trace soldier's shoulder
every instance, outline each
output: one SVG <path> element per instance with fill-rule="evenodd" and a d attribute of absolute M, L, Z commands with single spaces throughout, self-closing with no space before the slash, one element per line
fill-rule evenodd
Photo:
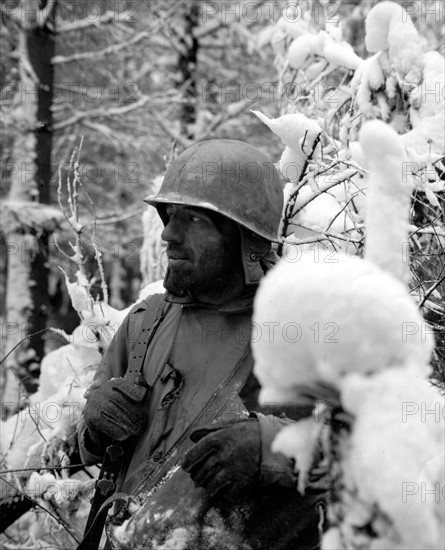
<path fill-rule="evenodd" d="M 128 315 L 135 315 L 140 314 L 144 312 L 148 309 L 156 308 L 160 306 L 163 301 L 164 301 L 165 293 L 156 293 L 150 295 L 146 297 L 142 300 L 136 303 L 129 311 Z"/>

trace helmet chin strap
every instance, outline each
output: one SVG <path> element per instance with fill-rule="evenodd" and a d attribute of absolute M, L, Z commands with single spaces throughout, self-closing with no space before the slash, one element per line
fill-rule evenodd
<path fill-rule="evenodd" d="M 264 274 L 261 260 L 271 252 L 271 242 L 270 242 L 239 226 L 241 237 L 241 254 L 245 280 L 245 285 L 257 285 Z"/>

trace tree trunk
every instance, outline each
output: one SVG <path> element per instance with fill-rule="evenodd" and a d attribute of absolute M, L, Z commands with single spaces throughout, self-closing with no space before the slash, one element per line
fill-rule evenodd
<path fill-rule="evenodd" d="M 11 178 L 11 188 L 5 207 L 7 232 L 6 236 L 8 255 L 6 312 L 7 320 L 2 337 L 6 351 L 10 351 L 26 336 L 44 329 L 47 321 L 48 299 L 48 273 L 47 260 L 49 231 L 54 224 L 54 215 L 45 216 L 45 211 L 35 207 L 37 203 L 50 204 L 51 154 L 51 106 L 53 94 L 53 69 L 51 63 L 55 50 L 55 39 L 47 24 L 48 20 L 42 21 L 42 14 L 47 2 L 21 0 L 21 13 L 26 14 L 19 36 L 20 62 L 19 66 L 21 82 L 15 99 L 14 120 L 16 135 L 12 149 L 11 158 L 14 168 Z M 6 365 L 6 388 L 3 397 L 11 409 L 12 402 L 19 403 L 21 395 L 14 372 L 22 377 L 28 392 L 35 389 L 32 379 L 39 371 L 39 365 L 44 353 L 44 333 L 42 332 L 20 344 L 8 358 Z"/>
<path fill-rule="evenodd" d="M 184 94 L 184 103 L 182 107 L 182 112 L 180 117 L 182 129 L 182 133 L 189 139 L 193 139 L 194 135 L 193 127 L 196 121 L 196 107 L 197 93 L 196 69 L 199 46 L 199 42 L 195 35 L 194 30 L 199 24 L 199 18 L 200 8 L 199 3 L 193 1 L 189 12 L 186 13 L 184 31 L 180 39 L 181 50 L 178 62 L 179 69 L 181 76 L 181 81 L 179 84 L 185 87 Z"/>

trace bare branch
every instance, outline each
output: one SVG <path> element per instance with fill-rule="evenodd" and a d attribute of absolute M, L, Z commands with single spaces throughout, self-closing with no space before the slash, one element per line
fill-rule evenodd
<path fill-rule="evenodd" d="M 118 17 L 116 20 L 116 12 L 109 10 L 103 14 L 96 20 L 92 20 L 86 19 L 77 21 L 70 23 L 66 23 L 57 27 L 56 34 L 60 34 L 74 31 L 81 30 L 91 27 L 98 27 L 101 25 L 119 22 L 121 23 L 130 22 L 132 21 L 126 21 L 126 17 L 131 17 L 132 13 L 128 11 L 125 11 L 118 13 Z"/>
<path fill-rule="evenodd" d="M 105 225 L 117 223 L 140 215 L 147 210 L 145 206 L 135 210 L 118 216 L 114 216 L 105 218 L 98 218 L 96 221 L 96 225 Z M 90 222 L 85 222 L 85 226 L 91 225 L 95 222 L 92 221 Z"/>
<path fill-rule="evenodd" d="M 164 132 L 172 138 L 176 142 L 180 142 L 183 147 L 187 147 L 191 145 L 191 142 L 187 139 L 174 131 L 164 119 L 154 111 L 150 110 L 151 114 L 155 120 Z"/>
<path fill-rule="evenodd" d="M 150 35 L 155 34 L 158 30 L 164 26 L 165 22 L 176 10 L 176 5 L 173 5 L 171 9 L 164 14 L 163 18 L 155 22 L 150 28 L 139 33 L 129 40 L 118 44 L 113 44 L 99 51 L 82 52 L 68 56 L 57 56 L 53 57 L 52 62 L 53 65 L 91 59 L 95 61 L 99 58 L 111 54 L 113 54 L 136 44 L 142 40 L 150 37 Z"/>
<path fill-rule="evenodd" d="M 90 59 L 95 61 L 99 58 L 111 54 L 113 54 L 121 50 L 134 45 L 144 39 L 149 37 L 149 32 L 145 31 L 142 31 L 126 42 L 111 45 L 101 50 L 97 51 L 82 52 L 74 54 L 70 56 L 56 56 L 52 58 L 52 64 L 55 65 Z"/>
<path fill-rule="evenodd" d="M 124 115 L 141 107 L 150 101 L 150 96 L 141 96 L 138 101 L 127 105 L 113 108 L 107 108 L 93 109 L 76 113 L 71 117 L 63 121 L 61 121 L 53 125 L 53 130 L 59 130 L 83 120 L 83 119 L 88 118 L 108 117 L 116 115 Z"/>

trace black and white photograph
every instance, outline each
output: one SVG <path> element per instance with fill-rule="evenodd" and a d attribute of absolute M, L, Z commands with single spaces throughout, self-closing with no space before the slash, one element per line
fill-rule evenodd
<path fill-rule="evenodd" d="M 0 550 L 444 550 L 445 540 L 445 1 L 419 0 L 0 0 Z"/>

